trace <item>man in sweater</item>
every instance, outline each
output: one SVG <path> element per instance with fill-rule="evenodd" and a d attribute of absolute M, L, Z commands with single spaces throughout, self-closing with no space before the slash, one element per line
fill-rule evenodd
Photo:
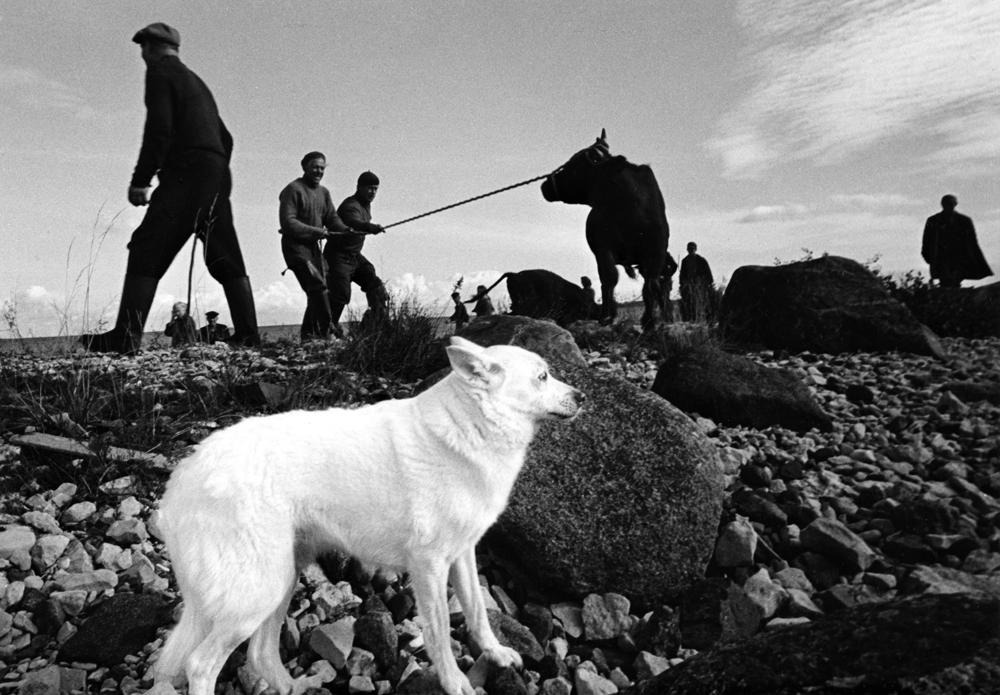
<path fill-rule="evenodd" d="M 336 324 L 332 317 L 330 296 L 326 280 L 326 263 L 319 245 L 321 240 L 344 239 L 351 243 L 364 243 L 362 234 L 346 225 L 339 216 L 329 190 L 320 184 L 325 172 L 326 159 L 322 152 L 315 151 L 307 154 L 301 160 L 303 175 L 286 186 L 279 195 L 279 216 L 282 252 L 286 263 L 307 295 L 307 307 L 300 332 L 302 340 L 325 339 Z"/>
<path fill-rule="evenodd" d="M 365 292 L 372 315 L 377 315 L 385 310 L 388 300 L 388 295 L 372 264 L 361 253 L 366 238 L 362 235 L 340 235 L 328 240 L 323 252 L 328 266 L 327 283 L 330 293 L 333 331 L 339 331 L 338 322 L 342 312 L 350 300 L 352 282 L 356 284 Z M 352 229 L 368 234 L 378 234 L 385 231 L 382 225 L 371 223 L 371 203 L 375 199 L 379 186 L 379 178 L 373 173 L 367 170 L 358 177 L 356 193 L 344 200 L 337 210 L 341 220 Z"/>
<path fill-rule="evenodd" d="M 88 351 L 133 354 L 140 349 L 143 330 L 159 281 L 193 232 L 204 244 L 207 270 L 224 288 L 235 330 L 231 344 L 252 347 L 260 344 L 253 295 L 234 226 L 230 204 L 231 178 L 229 164 L 234 141 L 221 119 L 212 94 L 202 80 L 179 60 L 180 36 L 176 29 L 162 23 L 154 23 L 138 31 L 131 40 L 141 46 L 141 55 L 147 67 L 145 85 L 146 120 L 141 149 L 128 192 L 129 202 L 135 206 L 149 206 L 142 222 L 132 235 L 124 285 L 115 327 L 107 333 L 81 336 L 80 341 Z M 149 190 L 154 175 L 160 183 L 150 197 Z"/>

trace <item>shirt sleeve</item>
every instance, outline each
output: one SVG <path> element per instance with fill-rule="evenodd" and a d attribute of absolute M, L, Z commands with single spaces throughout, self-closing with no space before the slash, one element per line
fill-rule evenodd
<path fill-rule="evenodd" d="M 130 184 L 134 187 L 146 188 L 150 185 L 153 177 L 160 169 L 169 149 L 174 127 L 173 121 L 174 97 L 169 78 L 165 72 L 155 67 L 149 67 L 146 72 L 145 101 L 147 112 L 142 144 L 137 164 Z"/>
<path fill-rule="evenodd" d="M 298 219 L 299 205 L 300 199 L 295 189 L 290 187 L 283 190 L 279 197 L 279 220 L 281 233 L 299 241 L 314 241 L 325 237 L 325 232 L 323 228 L 306 224 Z"/>
<path fill-rule="evenodd" d="M 332 197 L 327 189 L 325 196 L 325 207 L 326 211 L 324 215 L 323 222 L 324 226 L 329 230 L 335 233 L 345 233 L 350 232 L 358 228 L 354 225 L 348 223 L 339 215 L 336 206 L 333 204 Z"/>
<path fill-rule="evenodd" d="M 344 201 L 339 209 L 340 217 L 344 223 L 353 229 L 365 232 L 375 232 L 379 227 L 369 222 L 365 221 L 365 216 L 361 205 L 352 197 Z"/>

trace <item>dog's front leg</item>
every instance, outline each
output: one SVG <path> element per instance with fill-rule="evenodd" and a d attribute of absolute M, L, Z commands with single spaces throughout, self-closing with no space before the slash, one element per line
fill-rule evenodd
<path fill-rule="evenodd" d="M 448 566 L 439 556 L 430 558 L 418 558 L 410 570 L 416 597 L 418 610 L 425 620 L 427 627 L 426 643 L 429 655 L 436 668 L 442 689 L 449 695 L 474 695 L 474 691 L 468 679 L 459 669 L 454 655 L 451 650 L 450 625 L 447 597 L 447 582 Z"/>
<path fill-rule="evenodd" d="M 451 568 L 451 580 L 460 600 L 472 638 L 489 660 L 500 667 L 514 666 L 518 669 L 522 668 L 522 659 L 519 653 L 514 649 L 501 645 L 490 626 L 479 582 L 474 548 L 470 548 L 458 558 Z"/>

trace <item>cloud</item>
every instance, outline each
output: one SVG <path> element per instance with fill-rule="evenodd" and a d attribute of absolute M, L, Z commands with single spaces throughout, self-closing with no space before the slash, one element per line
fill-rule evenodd
<path fill-rule="evenodd" d="M 51 297 L 49 292 L 45 287 L 34 285 L 27 288 L 24 293 L 27 299 L 35 302 L 48 301 Z"/>
<path fill-rule="evenodd" d="M 754 207 L 747 213 L 740 217 L 738 221 L 745 224 L 752 224 L 764 222 L 793 220 L 804 218 L 808 212 L 808 207 L 798 204 L 780 204 L 778 205 L 762 205 Z"/>
<path fill-rule="evenodd" d="M 40 110 L 56 110 L 69 112 L 80 118 L 93 118 L 98 112 L 87 104 L 82 90 L 59 81 L 45 76 L 32 69 L 7 66 L 0 66 L 0 94 L 9 102 L 17 102 L 24 106 Z"/>
<path fill-rule="evenodd" d="M 930 130 L 944 136 L 945 144 L 930 158 L 954 161 L 968 159 L 983 160 L 1000 147 L 1000 126 L 988 114 L 999 110 L 995 79 L 1000 72 L 1000 4 L 969 0 L 932 0 L 918 3 L 883 0 L 860 0 L 849 3 L 817 3 L 812 0 L 743 0 L 737 13 L 749 38 L 748 72 L 755 85 L 741 103 L 721 119 L 709 148 L 721 158 L 725 175 L 735 178 L 757 177 L 777 161 L 808 159 L 830 165 L 872 145 Z"/>

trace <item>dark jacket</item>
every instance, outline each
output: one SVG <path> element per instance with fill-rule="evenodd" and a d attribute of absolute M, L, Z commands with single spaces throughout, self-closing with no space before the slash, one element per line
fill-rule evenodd
<path fill-rule="evenodd" d="M 346 225 L 353 229 L 363 232 L 373 233 L 379 228 L 371 223 L 371 213 L 369 204 L 357 198 L 356 194 L 346 198 L 337 209 L 337 213 Z M 329 239 L 324 252 L 333 252 L 354 254 L 362 251 L 365 240 L 364 234 L 342 236 Z"/>
<path fill-rule="evenodd" d="M 711 286 L 713 283 L 713 277 L 707 260 L 697 254 L 689 254 L 682 259 L 680 267 L 680 275 L 679 282 L 682 293 L 687 288 L 693 288 L 697 286 Z"/>
<path fill-rule="evenodd" d="M 993 274 L 982 253 L 977 241 L 972 219 L 953 210 L 944 210 L 927 219 L 922 242 L 922 257 L 930 266 L 931 277 L 964 280 L 978 280 Z"/>
<path fill-rule="evenodd" d="M 183 163 L 183 154 L 195 151 L 210 152 L 220 155 L 228 162 L 232 152 L 233 140 L 220 117 L 212 94 L 203 81 L 182 63 L 177 56 L 169 55 L 147 66 L 145 97 L 147 114 L 141 149 L 131 182 L 132 187 L 148 187 L 153 177 L 159 170 Z"/>

